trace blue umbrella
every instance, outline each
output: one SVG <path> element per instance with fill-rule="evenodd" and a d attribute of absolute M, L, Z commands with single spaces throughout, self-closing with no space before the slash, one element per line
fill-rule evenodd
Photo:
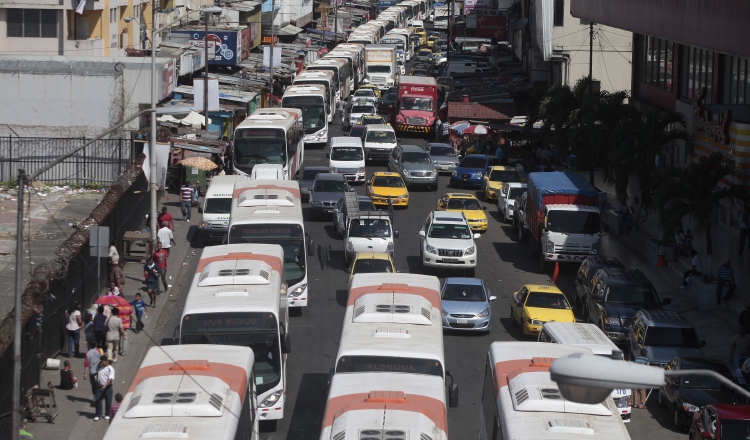
<path fill-rule="evenodd" d="M 451 129 L 452 129 L 460 133 L 464 133 L 462 132 L 471 125 L 470 123 L 466 122 L 459 122 L 452 125 L 451 124 Z"/>

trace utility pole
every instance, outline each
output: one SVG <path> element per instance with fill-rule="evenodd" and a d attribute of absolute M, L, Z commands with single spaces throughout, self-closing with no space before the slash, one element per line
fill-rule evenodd
<path fill-rule="evenodd" d="M 273 85 L 274 63 L 275 31 L 274 32 L 275 12 L 275 0 L 272 0 L 271 23 L 271 44 L 269 60 L 270 69 L 269 70 L 269 107 L 273 107 Z"/>
<path fill-rule="evenodd" d="M 208 26 L 209 14 L 204 12 L 204 26 L 205 24 L 204 33 L 205 46 L 204 49 L 205 58 L 204 81 L 204 103 L 205 125 L 206 133 L 210 132 L 209 131 L 209 122 L 208 99 L 208 87 L 209 65 L 209 55 L 208 46 L 209 42 L 208 37 Z"/>
<path fill-rule="evenodd" d="M 593 22 L 590 22 L 589 37 L 590 42 L 589 47 L 589 73 L 588 77 L 589 81 L 589 94 L 593 94 L 593 85 L 592 87 L 593 80 L 593 76 L 592 72 L 593 68 Z"/>
<path fill-rule="evenodd" d="M 338 6 L 334 5 L 334 23 L 333 27 L 334 35 L 334 44 L 338 46 L 338 9 L 340 5 Z"/>
<path fill-rule="evenodd" d="M 453 19 L 454 0 L 449 0 L 448 5 L 449 9 L 448 20 L 448 33 L 447 37 L 448 45 L 446 56 L 447 60 L 450 61 L 451 57 L 452 48 L 453 44 L 451 38 L 452 37 Z"/>
<path fill-rule="evenodd" d="M 17 231 L 16 247 L 15 280 L 15 300 L 14 323 L 14 356 L 13 387 L 12 396 L 13 402 L 12 425 L 12 440 L 19 440 L 20 436 L 21 422 L 21 347 L 22 300 L 23 288 L 22 282 L 23 272 L 23 206 L 24 191 L 27 180 L 25 169 L 18 169 L 18 183 L 19 187 L 18 194 Z"/>

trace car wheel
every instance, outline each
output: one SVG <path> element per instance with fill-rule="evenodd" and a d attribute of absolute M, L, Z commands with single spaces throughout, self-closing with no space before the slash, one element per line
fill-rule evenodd
<path fill-rule="evenodd" d="M 513 232 L 517 232 L 517 228 L 518 228 L 516 220 L 516 218 L 514 218 L 511 223 Z"/>

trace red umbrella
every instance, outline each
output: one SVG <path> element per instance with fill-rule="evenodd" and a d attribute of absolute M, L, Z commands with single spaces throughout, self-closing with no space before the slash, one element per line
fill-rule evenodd
<path fill-rule="evenodd" d="M 122 319 L 124 329 L 130 328 L 130 317 L 133 313 L 132 307 L 126 299 L 120 296 L 114 295 L 105 295 L 96 300 L 95 304 L 105 305 L 109 305 L 117 307 L 119 312 L 118 317 Z"/>
<path fill-rule="evenodd" d="M 486 127 L 483 125 L 472 125 L 468 127 L 463 131 L 463 134 L 467 134 L 484 135 L 488 134 L 490 130 Z"/>

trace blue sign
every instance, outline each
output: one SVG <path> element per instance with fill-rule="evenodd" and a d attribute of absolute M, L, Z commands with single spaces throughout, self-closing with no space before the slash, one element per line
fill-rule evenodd
<path fill-rule="evenodd" d="M 208 34 L 209 54 L 208 65 L 236 65 L 240 60 L 240 49 L 241 39 L 238 37 L 239 31 L 219 31 L 209 30 Z M 188 45 L 203 48 L 205 43 L 203 30 L 175 30 L 170 33 L 177 34 L 188 34 Z"/>

